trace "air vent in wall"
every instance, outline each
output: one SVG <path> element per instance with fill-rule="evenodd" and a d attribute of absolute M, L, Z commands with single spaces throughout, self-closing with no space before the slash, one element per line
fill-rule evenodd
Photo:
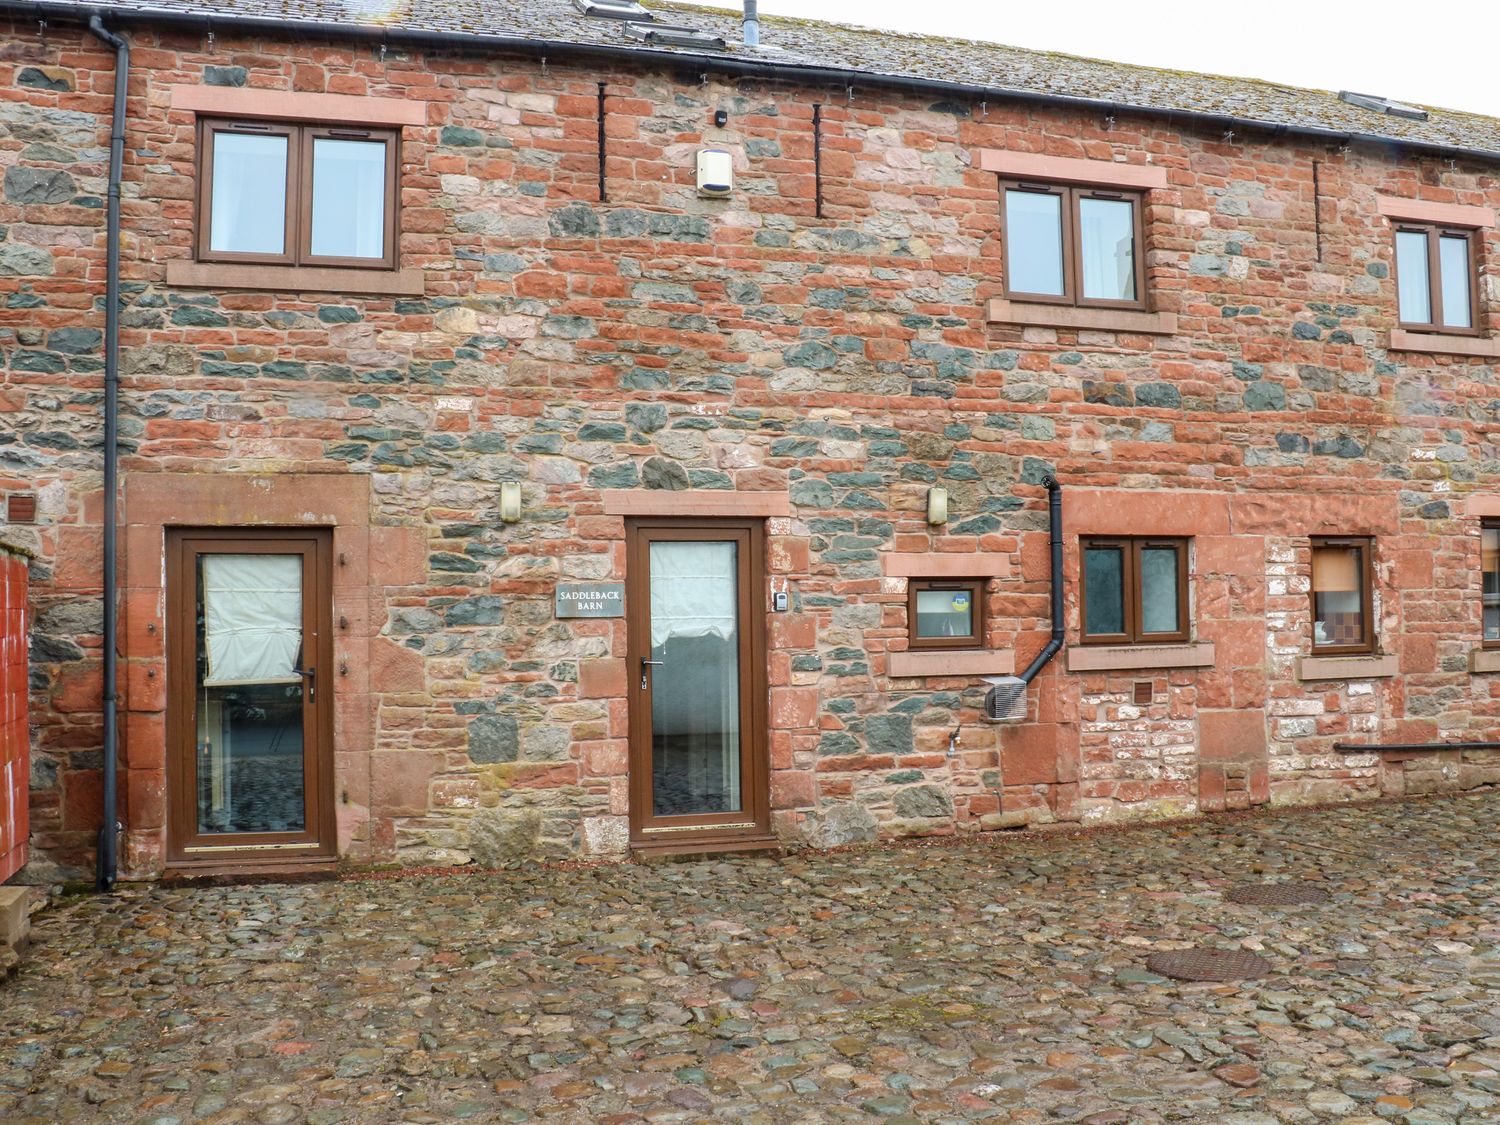
<path fill-rule="evenodd" d="M 1389 115 L 1413 120 L 1424 121 L 1428 120 L 1429 115 L 1427 111 L 1417 107 L 1382 97 L 1357 93 L 1349 91 L 1339 91 L 1339 99 L 1349 104 Z"/>
<path fill-rule="evenodd" d="M 722 37 L 690 27 L 664 24 L 640 24 L 631 22 L 625 24 L 624 30 L 627 37 L 639 39 L 650 45 L 682 46 L 716 50 L 727 50 L 727 43 Z"/>
<path fill-rule="evenodd" d="M 573 5 L 578 11 L 587 16 L 602 18 L 632 21 L 651 22 L 655 19 L 654 15 L 634 0 L 573 0 Z"/>

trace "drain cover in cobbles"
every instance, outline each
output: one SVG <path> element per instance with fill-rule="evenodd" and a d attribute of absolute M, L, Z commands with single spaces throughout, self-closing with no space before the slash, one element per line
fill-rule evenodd
<path fill-rule="evenodd" d="M 1247 884 L 1233 887 L 1224 894 L 1225 900 L 1236 904 L 1269 906 L 1285 906 L 1327 903 L 1331 895 L 1324 889 L 1313 885 L 1294 883 L 1275 884 Z"/>
<path fill-rule="evenodd" d="M 1272 964 L 1265 959 L 1248 951 L 1208 948 L 1157 952 L 1148 957 L 1146 964 L 1150 971 L 1169 978 L 1190 981 L 1223 981 L 1261 977 L 1271 972 Z"/>

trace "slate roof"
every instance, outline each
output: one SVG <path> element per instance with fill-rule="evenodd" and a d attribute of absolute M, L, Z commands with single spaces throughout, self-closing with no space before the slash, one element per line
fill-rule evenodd
<path fill-rule="evenodd" d="M 48 0 L 43 4 L 0 0 L 0 10 L 31 14 L 97 11 L 130 22 L 149 22 L 153 15 L 208 18 L 226 28 L 237 19 L 353 25 L 383 29 L 396 42 L 402 30 L 547 41 L 563 53 L 570 47 L 603 48 L 656 56 L 740 60 L 795 70 L 800 67 L 832 68 L 880 82 L 910 80 L 957 83 L 998 102 L 1004 92 L 1088 99 L 1152 113 L 1204 114 L 1456 152 L 1465 151 L 1500 161 L 1500 118 L 1431 107 L 1426 121 L 1404 119 L 1342 102 L 1333 92 L 1297 88 L 1263 81 L 1143 67 L 974 41 L 872 29 L 818 21 L 761 15 L 762 48 L 743 46 L 739 12 L 657 0 L 642 0 L 659 22 L 687 25 L 722 36 L 729 46 L 723 51 L 649 45 L 626 37 L 621 21 L 582 16 L 568 0 Z M 1400 90 L 1372 91 L 1400 98 Z"/>

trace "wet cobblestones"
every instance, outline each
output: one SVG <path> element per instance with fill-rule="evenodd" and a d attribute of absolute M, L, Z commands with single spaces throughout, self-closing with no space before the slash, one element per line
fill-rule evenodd
<path fill-rule="evenodd" d="M 1414 1125 L 1500 1121 L 1500 799 L 1484 796 L 1226 819 L 1133 831 L 642 867 L 545 868 L 306 885 L 192 889 L 147 887 L 71 903 L 38 918 L 30 960 L 0 991 L 0 1122 L 327 1123 L 557 1120 L 570 1122 L 1159 1121 L 1406 1123 Z M 1149 953 L 1198 946 L 1252 950 L 1273 964 L 1260 980 L 1197 984 L 1167 981 L 1144 968 Z M 1223 894 L 1238 883 L 1297 879 L 1328 890 L 1329 903 L 1279 907 L 1235 906 Z"/>

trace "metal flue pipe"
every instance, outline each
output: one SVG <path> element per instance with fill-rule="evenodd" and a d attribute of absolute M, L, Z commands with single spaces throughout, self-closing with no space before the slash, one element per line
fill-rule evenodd
<path fill-rule="evenodd" d="M 758 15 L 758 0 L 743 0 L 743 14 L 742 23 L 744 44 L 748 46 L 758 46 L 760 42 L 760 35 Z"/>

